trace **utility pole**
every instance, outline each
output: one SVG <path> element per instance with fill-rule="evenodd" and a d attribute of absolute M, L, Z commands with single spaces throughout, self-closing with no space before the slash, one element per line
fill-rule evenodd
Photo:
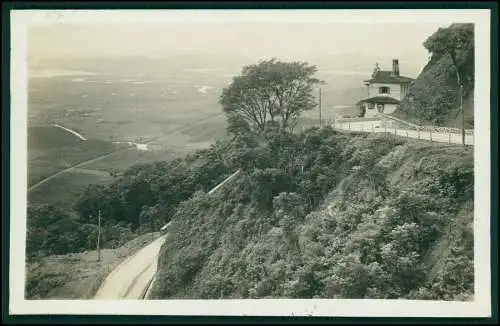
<path fill-rule="evenodd" d="M 100 243 L 101 233 L 101 211 L 99 208 L 98 215 L 98 231 L 97 246 L 97 250 L 98 256 L 97 261 L 99 262 L 101 259 Z"/>
<path fill-rule="evenodd" d="M 463 86 L 464 85 L 460 84 L 460 107 L 462 118 L 462 143 L 465 147 L 465 121 L 463 103 Z"/>
<path fill-rule="evenodd" d="M 153 220 L 151 216 L 151 224 L 150 222 L 151 228 L 151 240 L 154 241 L 154 235 Z"/>
<path fill-rule="evenodd" d="M 321 113 L 322 107 L 321 109 L 322 102 L 321 104 L 322 94 L 322 90 L 320 86 L 319 91 L 319 124 L 321 128 L 322 124 L 322 118 Z"/>

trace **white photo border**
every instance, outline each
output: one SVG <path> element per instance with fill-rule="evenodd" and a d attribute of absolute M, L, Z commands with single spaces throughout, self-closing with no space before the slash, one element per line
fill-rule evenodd
<path fill-rule="evenodd" d="M 11 80 L 10 165 L 11 169 L 10 186 L 10 252 L 9 273 L 10 315 L 50 314 L 77 315 L 131 315 L 274 316 L 333 316 L 356 317 L 491 317 L 490 226 L 490 28 L 490 9 L 410 9 L 288 10 L 155 10 L 11 10 Z M 465 22 L 475 24 L 475 91 L 474 102 L 475 124 L 474 171 L 475 175 L 474 222 L 475 298 L 470 302 L 422 301 L 417 300 L 291 299 L 231 300 L 160 300 L 138 301 L 114 300 L 25 300 L 24 295 L 27 190 L 27 28 L 33 24 L 76 23 L 121 23 L 162 22 L 203 23 L 222 22 L 293 22 L 302 23 L 325 22 L 376 23 L 440 23 L 444 26 L 454 23 Z"/>

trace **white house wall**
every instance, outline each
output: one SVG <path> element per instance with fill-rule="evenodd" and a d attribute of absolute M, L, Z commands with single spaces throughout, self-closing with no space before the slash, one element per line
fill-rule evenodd
<path fill-rule="evenodd" d="M 378 112 L 376 108 L 375 107 L 372 109 L 368 109 L 366 106 L 366 109 L 364 117 L 367 118 L 372 118 L 377 116 Z"/>
<path fill-rule="evenodd" d="M 388 114 L 392 113 L 396 110 L 397 106 L 396 104 L 384 104 L 384 109 L 383 113 Z"/>
<path fill-rule="evenodd" d="M 376 96 L 388 96 L 394 98 L 398 100 L 401 100 L 401 85 L 399 84 L 391 84 L 379 83 L 375 83 L 370 85 L 368 89 L 369 89 L 368 97 L 370 98 Z M 389 87 L 390 89 L 390 93 L 388 94 L 383 94 L 379 93 L 379 87 Z"/>
<path fill-rule="evenodd" d="M 402 84 L 401 87 L 401 95 L 403 99 L 409 92 L 409 89 L 410 85 L 408 84 Z"/>
<path fill-rule="evenodd" d="M 379 112 L 375 104 L 373 109 L 369 109 L 367 104 L 366 103 L 364 104 L 366 109 L 364 117 L 367 118 L 372 118 L 377 116 Z M 397 104 L 384 104 L 384 108 L 383 113 L 388 114 L 390 114 L 394 112 L 397 108 Z"/>

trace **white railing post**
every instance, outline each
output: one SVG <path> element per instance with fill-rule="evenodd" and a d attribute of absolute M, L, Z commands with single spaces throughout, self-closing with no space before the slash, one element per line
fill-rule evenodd
<path fill-rule="evenodd" d="M 371 124 L 372 128 L 372 132 L 374 132 L 374 124 L 373 123 Z"/>
<path fill-rule="evenodd" d="M 430 131 L 430 141 L 432 142 L 433 141 L 432 136 L 432 128 Z"/>

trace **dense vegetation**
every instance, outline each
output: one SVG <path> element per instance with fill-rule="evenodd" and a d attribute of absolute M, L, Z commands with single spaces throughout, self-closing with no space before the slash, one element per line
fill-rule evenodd
<path fill-rule="evenodd" d="M 311 130 L 299 135 L 273 131 L 256 138 L 234 139 L 239 145 L 225 155 L 227 161 L 239 165 L 244 171 L 231 185 L 215 194 L 196 193 L 188 200 L 181 203 L 172 219 L 171 231 L 162 249 L 154 294 L 155 298 L 258 298 L 273 297 L 306 298 L 320 297 L 335 298 L 388 298 L 453 299 L 469 298 L 473 292 L 473 249 L 472 226 L 473 170 L 472 151 L 459 146 L 427 144 L 381 135 L 355 134 L 340 134 L 328 128 Z"/>
<path fill-rule="evenodd" d="M 97 236 L 99 211 L 101 215 L 103 231 L 102 237 L 104 247 L 113 248 L 124 243 L 139 234 L 156 230 L 167 222 L 178 204 L 187 199 L 197 190 L 207 191 L 231 173 L 221 160 L 220 153 L 225 151 L 224 142 L 219 142 L 207 149 L 198 151 L 185 157 L 166 162 L 135 165 L 109 185 L 90 185 L 75 206 L 73 213 L 53 205 L 31 204 L 28 209 L 28 223 L 27 254 L 32 257 L 83 251 L 89 249 L 95 249 Z"/>
<path fill-rule="evenodd" d="M 400 109 L 396 114 L 403 118 L 416 123 L 433 124 L 444 126 L 461 127 L 460 96 L 463 100 L 465 116 L 466 128 L 473 128 L 473 120 L 474 60 L 474 24 L 453 24 L 446 28 L 440 28 L 424 42 L 424 46 L 431 54 L 431 59 L 414 82 L 410 90 L 411 96 L 402 101 Z M 460 85 L 463 85 L 463 92 L 460 94 Z"/>

